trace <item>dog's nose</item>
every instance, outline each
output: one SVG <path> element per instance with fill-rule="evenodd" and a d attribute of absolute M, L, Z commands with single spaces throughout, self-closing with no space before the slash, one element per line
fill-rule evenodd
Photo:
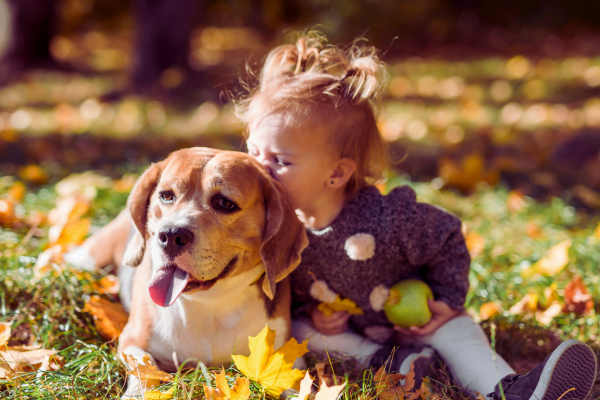
<path fill-rule="evenodd" d="M 169 256 L 175 256 L 194 239 L 194 234 L 189 230 L 182 227 L 164 227 L 158 231 L 158 240 L 160 245 Z"/>

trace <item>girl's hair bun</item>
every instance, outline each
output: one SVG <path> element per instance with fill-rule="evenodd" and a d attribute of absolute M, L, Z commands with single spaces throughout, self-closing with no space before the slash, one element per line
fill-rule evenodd
<path fill-rule="evenodd" d="M 266 91 L 274 85 L 279 85 L 283 77 L 295 77 L 299 80 L 306 79 L 316 84 L 312 89 L 320 88 L 324 94 L 335 97 L 342 97 L 358 103 L 366 100 L 379 101 L 387 81 L 384 63 L 380 61 L 377 49 L 367 44 L 365 39 L 357 39 L 348 46 L 335 46 L 327 43 L 325 36 L 317 31 L 309 31 L 298 35 L 295 44 L 286 44 L 277 47 L 270 52 L 267 57 L 259 77 L 259 92 Z"/>

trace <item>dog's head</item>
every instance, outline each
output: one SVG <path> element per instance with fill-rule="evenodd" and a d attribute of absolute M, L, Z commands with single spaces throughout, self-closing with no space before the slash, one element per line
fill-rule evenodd
<path fill-rule="evenodd" d="M 152 260 L 152 277 L 148 285 L 152 299 L 161 306 L 171 305 L 181 293 L 194 293 L 225 285 L 220 281 L 236 278 L 240 284 L 251 284 L 265 272 L 262 289 L 269 298 L 273 298 L 277 283 L 287 276 L 300 262 L 300 253 L 308 243 L 304 227 L 297 218 L 280 185 L 270 177 L 259 163 L 247 154 L 203 148 L 191 148 L 174 152 L 166 159 L 149 167 L 136 183 L 129 197 L 128 204 L 137 232 L 128 245 L 123 262 L 134 267 L 140 264 L 147 246 Z"/>

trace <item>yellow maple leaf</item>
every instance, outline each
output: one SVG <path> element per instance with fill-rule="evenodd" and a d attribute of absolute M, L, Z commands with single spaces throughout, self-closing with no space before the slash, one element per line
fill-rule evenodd
<path fill-rule="evenodd" d="M 569 257 L 568 253 L 571 245 L 571 240 L 567 239 L 551 247 L 544 257 L 543 257 L 530 267 L 522 271 L 522 277 L 529 277 L 537 273 L 538 274 L 546 276 L 553 276 L 560 272 L 569 262 Z"/>
<path fill-rule="evenodd" d="M 149 390 L 145 392 L 144 391 L 143 399 L 146 400 L 165 400 L 172 399 L 174 393 L 175 387 L 176 386 L 173 386 L 163 393 L 159 390 Z"/>
<path fill-rule="evenodd" d="M 298 390 L 300 381 L 302 380 L 304 371 L 293 369 L 293 365 L 297 357 L 301 356 L 307 352 L 307 341 L 300 344 L 293 338 L 274 352 L 275 331 L 265 326 L 257 336 L 253 337 L 249 337 L 249 342 L 250 356 L 232 355 L 232 358 L 240 372 L 262 385 L 265 390 L 278 397 L 284 390 L 292 388 Z"/>
<path fill-rule="evenodd" d="M 163 371 L 160 371 L 156 366 L 152 365 L 150 357 L 146 354 L 143 358 L 141 364 L 132 356 L 121 352 L 122 357 L 129 366 L 127 374 L 137 376 L 145 389 L 151 389 L 165 382 L 173 382 L 173 376 Z"/>
<path fill-rule="evenodd" d="M 249 379 L 238 377 L 232 389 L 230 388 L 227 382 L 224 369 L 223 368 L 219 374 L 214 374 L 216 389 L 204 384 L 203 385 L 204 392 L 207 399 L 220 400 L 247 400 L 250 396 Z"/>
<path fill-rule="evenodd" d="M 316 307 L 327 316 L 331 316 L 334 312 L 345 311 L 351 314 L 358 315 L 363 315 L 363 310 L 359 307 L 351 300 L 347 298 L 341 299 L 339 295 L 337 295 L 334 301 L 330 303 L 321 303 Z"/>
<path fill-rule="evenodd" d="M 346 384 L 346 381 L 341 385 L 334 386 L 328 387 L 325 381 L 322 381 L 319 389 L 315 396 L 315 400 L 336 400 L 341 392 L 344 388 Z"/>

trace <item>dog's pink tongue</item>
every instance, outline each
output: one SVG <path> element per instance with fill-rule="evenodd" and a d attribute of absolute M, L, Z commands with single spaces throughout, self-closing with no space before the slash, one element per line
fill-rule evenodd
<path fill-rule="evenodd" d="M 162 307 L 167 307 L 173 304 L 180 294 L 185 288 L 189 279 L 189 274 L 183 270 L 177 267 L 171 267 L 169 268 L 161 269 L 154 278 L 148 282 L 148 288 L 151 299 L 158 305 Z"/>

